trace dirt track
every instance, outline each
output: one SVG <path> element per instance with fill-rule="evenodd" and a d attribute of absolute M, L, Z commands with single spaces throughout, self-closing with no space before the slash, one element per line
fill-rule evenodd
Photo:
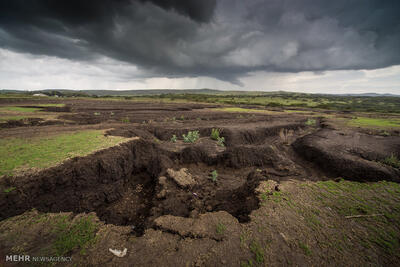
<path fill-rule="evenodd" d="M 281 115 L 227 113 L 211 111 L 212 105 L 172 104 L 156 104 L 107 101 L 67 101 L 70 114 L 59 117 L 66 122 L 55 125 L 20 126 L 0 130 L 0 137 L 15 136 L 30 136 L 88 128 L 111 129 L 107 134 L 138 138 L 116 147 L 101 151 L 84 158 L 75 158 L 55 167 L 40 172 L 19 177 L 5 177 L 0 180 L 0 188 L 16 187 L 15 192 L 0 195 L 0 221 L 35 208 L 41 212 L 95 212 L 99 219 L 107 224 L 129 226 L 127 234 L 140 237 L 140 245 L 157 239 L 159 249 L 173 249 L 168 240 L 183 240 L 174 254 L 177 259 L 170 258 L 166 265 L 175 266 L 183 262 L 180 257 L 187 259 L 197 249 L 203 251 L 214 247 L 220 251 L 240 251 L 236 242 L 239 237 L 240 225 L 251 221 L 250 213 L 260 207 L 259 197 L 255 192 L 261 181 L 273 180 L 279 183 L 288 180 L 325 180 L 340 177 L 359 181 L 382 180 L 400 181 L 400 172 L 396 169 L 376 162 L 391 154 L 400 154 L 400 137 L 379 137 L 351 131 L 341 131 L 327 127 L 318 118 L 315 126 L 305 126 L 307 117 L 301 114 Z M 224 221 L 231 231 L 220 237 L 207 228 L 211 222 Z M 130 259 L 147 264 L 143 259 L 157 256 L 157 249 L 151 252 L 137 249 Z M 190 130 L 199 130 L 201 138 L 194 144 L 183 143 L 181 136 Z M 218 146 L 216 141 L 209 139 L 212 128 L 218 128 L 225 139 L 225 147 Z M 221 259 L 228 265 L 237 265 L 239 255 Z M 218 170 L 218 179 L 214 183 L 209 177 L 213 170 Z M 186 169 L 187 176 L 178 177 L 173 173 Z M 198 264 L 212 265 L 212 261 L 197 259 Z M 175 143 L 169 142 L 174 133 L 180 139 Z M 94 264 L 103 264 L 97 260 L 89 259 Z M 179 184 L 182 179 L 187 185 Z M 124 118 L 130 119 L 122 124 Z M 191 245 L 194 251 L 189 252 Z"/>

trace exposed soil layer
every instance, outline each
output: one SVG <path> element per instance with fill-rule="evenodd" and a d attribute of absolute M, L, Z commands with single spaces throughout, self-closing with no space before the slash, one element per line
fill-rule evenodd
<path fill-rule="evenodd" d="M 188 173 L 193 177 L 195 184 L 189 188 L 183 188 L 176 183 L 173 177 L 164 177 L 166 170 L 192 160 L 187 151 L 195 151 L 196 147 L 184 149 L 180 152 L 173 152 L 166 150 L 155 144 L 144 140 L 139 139 L 94 154 L 84 158 L 76 158 L 63 164 L 32 175 L 21 177 L 5 177 L 2 181 L 2 187 L 17 187 L 15 191 L 3 195 L 0 199 L 0 218 L 4 219 L 21 213 L 32 208 L 47 212 L 72 211 L 77 213 L 95 211 L 101 219 L 108 223 L 120 225 L 131 225 L 134 232 L 140 235 L 146 228 L 151 227 L 155 218 L 167 214 L 185 217 L 211 211 L 226 210 L 242 222 L 248 221 L 248 214 L 259 205 L 253 193 L 259 181 L 266 177 L 252 171 L 222 170 L 216 183 L 210 180 L 210 167 L 200 161 L 196 165 L 188 167 Z"/>
<path fill-rule="evenodd" d="M 381 163 L 380 162 L 390 155 L 400 156 L 400 138 L 396 137 L 391 137 L 373 136 L 351 131 L 342 131 L 327 129 L 322 129 L 314 133 L 298 139 L 293 145 L 294 149 L 308 160 L 315 162 L 323 169 L 331 174 L 353 180 L 364 181 L 370 181 L 387 180 L 400 182 L 400 170 Z"/>

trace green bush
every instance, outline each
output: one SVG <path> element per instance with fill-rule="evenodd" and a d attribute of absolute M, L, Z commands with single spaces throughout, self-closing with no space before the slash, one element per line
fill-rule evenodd
<path fill-rule="evenodd" d="M 305 125 L 310 126 L 312 126 L 316 124 L 316 120 L 314 119 L 307 119 L 307 122 L 306 120 Z"/>
<path fill-rule="evenodd" d="M 177 140 L 177 136 L 174 134 L 171 138 L 171 142 L 175 143 Z"/>
<path fill-rule="evenodd" d="M 223 137 L 218 137 L 217 142 L 218 145 L 222 147 L 224 147 L 225 146 L 224 141 L 225 143 L 225 138 Z"/>
<path fill-rule="evenodd" d="M 211 132 L 211 139 L 216 140 L 218 140 L 220 137 L 220 131 L 219 129 L 215 129 L 213 128 Z"/>
<path fill-rule="evenodd" d="M 192 143 L 196 142 L 199 138 L 200 136 L 199 131 L 189 131 L 187 135 L 183 134 L 182 137 L 183 135 L 183 141 L 186 143 Z"/>
<path fill-rule="evenodd" d="M 210 179 L 214 182 L 216 182 L 218 177 L 218 175 L 217 170 L 213 170 L 211 173 L 211 178 Z"/>

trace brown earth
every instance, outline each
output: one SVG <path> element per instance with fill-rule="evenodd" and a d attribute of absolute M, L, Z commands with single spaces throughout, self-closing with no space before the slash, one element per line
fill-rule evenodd
<path fill-rule="evenodd" d="M 280 192 L 279 185 L 290 185 L 299 181 L 313 181 L 333 179 L 339 177 L 359 181 L 376 181 L 381 180 L 400 181 L 400 170 L 378 162 L 391 154 L 400 156 L 400 136 L 385 137 L 370 135 L 347 129 L 342 131 L 332 127 L 323 119 L 318 119 L 315 126 L 306 126 L 307 116 L 303 114 L 278 115 L 217 112 L 212 110 L 213 105 L 156 103 L 140 103 L 125 101 L 74 100 L 66 99 L 67 109 L 46 108 L 48 112 L 64 112 L 58 118 L 58 125 L 5 123 L 0 130 L 0 138 L 40 136 L 85 129 L 111 129 L 105 134 L 137 138 L 121 145 L 97 152 L 86 157 L 80 157 L 69 160 L 60 165 L 39 172 L 17 177 L 1 177 L 0 182 L 0 230 L 2 222 L 46 214 L 52 215 L 63 211 L 72 219 L 78 214 L 94 212 L 101 225 L 97 234 L 100 238 L 85 257 L 74 251 L 73 256 L 88 265 L 149 266 L 236 266 L 254 255 L 248 250 L 244 250 L 241 242 L 243 231 L 263 209 L 257 189 L 268 180 L 272 191 Z M 40 224 L 28 230 L 29 242 L 24 248 L 25 253 L 37 253 L 38 246 L 44 246 L 45 242 L 39 240 L 45 225 Z M 181 135 L 193 130 L 198 130 L 201 138 L 193 144 L 183 142 Z M 16 244 L 0 235 L 0 253 L 9 253 Z M 225 146 L 218 146 L 217 142 L 209 137 L 213 128 L 218 128 L 225 139 Z M 108 252 L 108 248 L 128 247 L 128 257 L 117 258 Z M 293 254 L 290 258 L 298 265 L 308 264 L 302 255 Z M 19 106 L 34 105 L 41 106 L 37 102 L 17 102 Z M 216 181 L 212 181 L 210 173 L 215 170 L 219 173 Z M 292 265 L 275 259 L 270 262 L 281 265 Z M 282 247 L 287 237 L 278 233 Z M 4 193 L 4 188 L 15 187 L 15 191 Z M 224 225 L 224 231 L 215 231 L 218 224 Z M 179 138 L 176 143 L 169 141 L 174 134 Z M 16 105 L 16 103 L 0 103 L 2 105 Z M 322 260 L 312 263 L 318 266 Z"/>

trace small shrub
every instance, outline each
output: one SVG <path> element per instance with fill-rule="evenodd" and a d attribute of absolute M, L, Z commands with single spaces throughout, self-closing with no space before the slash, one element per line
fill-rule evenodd
<path fill-rule="evenodd" d="M 306 120 L 305 125 L 310 126 L 314 126 L 316 124 L 316 120 L 314 119 L 307 119 L 307 122 Z"/>
<path fill-rule="evenodd" d="M 177 139 L 177 136 L 174 134 L 171 138 L 171 142 L 176 143 Z"/>
<path fill-rule="evenodd" d="M 115 115 L 113 111 L 112 113 L 111 111 L 110 116 L 114 116 Z"/>
<path fill-rule="evenodd" d="M 101 113 L 99 112 L 95 112 L 94 115 L 97 116 L 101 115 Z"/>
<path fill-rule="evenodd" d="M 219 129 L 215 129 L 213 128 L 211 132 L 211 139 L 216 140 L 218 140 L 220 137 L 220 131 Z"/>
<path fill-rule="evenodd" d="M 187 135 L 183 134 L 182 137 L 183 137 L 183 141 L 186 143 L 192 143 L 196 142 L 199 138 L 200 136 L 199 131 L 189 131 Z"/>
<path fill-rule="evenodd" d="M 131 120 L 127 117 L 123 118 L 120 120 L 124 123 L 129 123 L 130 121 Z"/>
<path fill-rule="evenodd" d="M 217 170 L 213 170 L 211 173 L 211 178 L 210 179 L 214 182 L 216 182 L 218 177 L 218 175 Z"/>
<path fill-rule="evenodd" d="M 225 146 L 224 141 L 225 143 L 225 138 L 223 137 L 218 137 L 217 142 L 218 145 L 222 147 L 224 147 Z"/>

